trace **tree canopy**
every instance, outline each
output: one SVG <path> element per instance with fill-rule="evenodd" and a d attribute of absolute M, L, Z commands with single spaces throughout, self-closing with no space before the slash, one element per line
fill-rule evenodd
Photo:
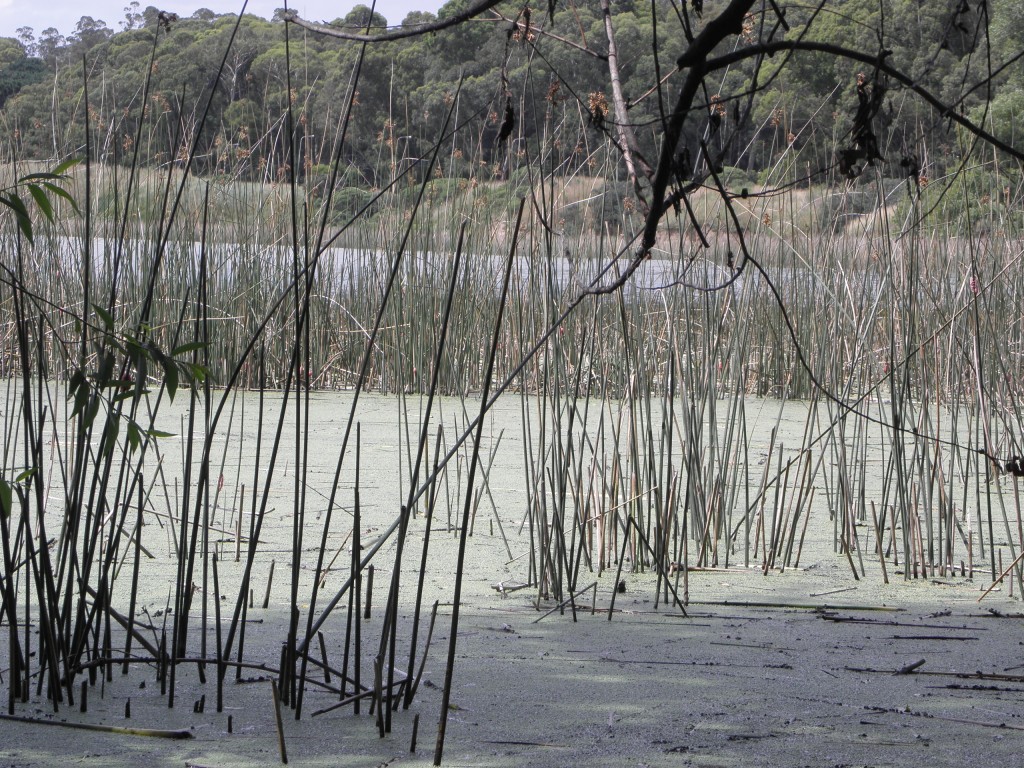
<path fill-rule="evenodd" d="M 356 60 L 364 56 L 343 160 L 371 188 L 398 164 L 421 157 L 437 139 L 443 117 L 458 93 L 457 118 L 465 128 L 455 135 L 446 173 L 509 178 L 534 142 L 561 131 L 548 148 L 552 167 L 577 174 L 598 142 L 608 139 L 620 150 L 640 200 L 653 175 L 674 91 L 683 84 L 687 68 L 674 61 L 724 3 L 616 0 L 557 2 L 537 9 L 507 1 L 440 31 L 392 38 L 470 15 L 480 1 L 450 0 L 437 14 L 413 13 L 397 23 L 361 4 L 329 25 L 310 23 L 284 11 L 270 21 L 246 15 L 234 35 L 235 17 L 201 9 L 184 19 L 131 3 L 118 31 L 86 15 L 67 39 L 51 29 L 0 40 L 0 103 L 21 157 L 51 158 L 55 148 L 82 146 L 83 77 L 87 77 L 90 103 L 103 105 L 108 114 L 90 124 L 107 161 L 135 152 L 142 163 L 161 164 L 177 157 L 208 95 L 215 88 L 204 132 L 196 138 L 196 171 L 272 180 L 289 169 L 284 116 L 290 104 L 298 109 L 303 175 L 330 163 L 332 142 Z M 981 3 L 951 0 L 921 5 L 913 0 L 828 0 L 812 6 L 740 2 L 738 29 L 717 39 L 708 56 L 734 58 L 703 80 L 694 102 L 706 119 L 685 121 L 673 174 L 692 175 L 702 152 L 714 154 L 713 166 L 739 169 L 747 180 L 762 178 L 784 155 L 797 159 L 809 177 L 835 172 L 852 179 L 868 164 L 882 163 L 889 177 L 915 173 L 937 178 L 960 162 L 963 146 L 950 115 L 964 115 L 1010 146 L 1016 143 L 1024 100 L 1024 30 L 1010 0 Z M 878 146 L 857 148 L 858 113 L 866 108 Z M 915 89 L 933 95 L 946 110 L 915 96 Z M 859 62 L 837 51 L 863 53 Z M 362 39 L 375 39 L 361 54 Z"/>

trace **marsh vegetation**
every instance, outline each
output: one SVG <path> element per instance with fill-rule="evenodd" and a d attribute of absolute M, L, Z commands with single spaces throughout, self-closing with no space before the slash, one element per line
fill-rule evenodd
<path fill-rule="evenodd" d="M 226 684 L 252 668 L 273 678 L 275 702 L 301 716 L 311 687 L 321 709 L 369 710 L 381 736 L 414 700 L 438 621 L 448 644 L 434 761 L 442 759 L 468 554 L 485 535 L 508 554 L 498 592 L 529 599 L 538 612 L 603 611 L 613 621 L 623 573 L 647 573 L 655 609 L 686 617 L 692 572 L 797 570 L 809 527 L 825 537 L 851 581 L 966 578 L 1024 593 L 1020 493 L 1022 338 L 1020 151 L 980 114 L 939 110 L 943 141 L 929 145 L 888 114 L 896 96 L 928 107 L 966 102 L 1020 53 L 990 42 L 987 6 L 962 4 L 947 14 L 964 60 L 959 99 L 899 79 L 914 62 L 888 62 L 884 23 L 872 18 L 881 51 L 866 57 L 835 42 L 828 3 L 814 12 L 737 0 L 720 9 L 659 5 L 640 32 L 651 37 L 650 100 L 631 120 L 619 99 L 610 8 L 602 3 L 609 98 L 519 62 L 567 41 L 527 9 L 502 20 L 504 54 L 486 99 L 472 76 L 453 83 L 416 127 L 416 151 L 393 113 L 371 138 L 353 115 L 376 49 L 372 15 L 344 46 L 348 85 L 331 82 L 333 109 L 314 111 L 314 84 L 292 87 L 303 57 L 290 34 L 323 32 L 293 16 L 280 23 L 284 103 L 259 129 L 260 162 L 209 115 L 234 103 L 248 26 L 217 21 L 223 56 L 193 109 L 153 109 L 163 39 L 179 33 L 169 16 L 130 33 L 150 45 L 145 80 L 127 103 L 112 98 L 88 68 L 78 74 L 81 116 L 50 136 L 62 155 L 81 157 L 35 205 L 32 229 L 15 205 L 0 234 L 4 446 L 0 498 L 0 603 L 8 716 L 39 696 L 57 711 L 85 701 L 87 683 L 148 666 L 173 707 L 179 675 L 198 675 L 223 709 Z M 862 66 L 817 107 L 848 112 L 825 143 L 815 116 L 788 109 L 779 88 L 810 54 Z M 656 74 L 669 45 L 655 30 L 670 17 L 685 41 L 672 84 Z M 18 136 L 10 143 L 9 184 L 50 164 L 22 161 Z M 250 616 L 274 596 L 276 621 L 252 630 Z M 452 7 L 430 23 L 471 34 Z M 974 70 L 980 50 L 989 52 L 989 70 Z"/>

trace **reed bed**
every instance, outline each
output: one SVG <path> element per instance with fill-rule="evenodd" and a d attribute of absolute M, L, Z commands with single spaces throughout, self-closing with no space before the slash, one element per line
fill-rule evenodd
<path fill-rule="evenodd" d="M 5 429 L 0 500 L 0 618 L 8 714 L 39 696 L 57 711 L 78 701 L 83 680 L 146 664 L 172 707 L 188 668 L 214 689 L 217 710 L 224 708 L 226 680 L 254 668 L 274 676 L 274 704 L 298 717 L 315 694 L 315 717 L 342 707 L 369 712 L 382 736 L 390 731 L 393 713 L 412 705 L 437 621 L 448 623 L 449 650 L 434 760 L 441 759 L 455 657 L 461 582 L 474 536 L 500 537 L 520 578 L 498 585 L 504 593 L 526 590 L 539 611 L 600 610 L 615 618 L 615 597 L 626 572 L 654 572 L 656 605 L 685 614 L 693 569 L 797 569 L 808 528 L 827 529 L 852 578 L 935 578 L 959 573 L 1023 586 L 1020 500 L 1014 462 L 1020 440 L 1021 242 L 1008 222 L 1000 235 L 972 238 L 926 228 L 879 178 L 879 201 L 867 215 L 837 217 L 833 193 L 818 188 L 748 201 L 747 245 L 761 268 L 740 271 L 725 214 L 708 192 L 696 202 L 711 238 L 706 247 L 680 226 L 666 228 L 658 250 L 619 291 L 587 293 L 615 279 L 636 224 L 628 211 L 607 211 L 614 174 L 612 148 L 595 149 L 573 174 L 545 175 L 517 176 L 505 181 L 444 176 L 443 147 L 457 121 L 454 107 L 419 175 L 396 174 L 369 208 L 345 222 L 295 177 L 265 185 L 193 177 L 189 136 L 164 175 L 97 159 L 89 144 L 71 188 L 84 214 L 62 216 L 28 243 L 11 227 L 0 236 L 5 288 L 0 303 Z M 139 602 L 155 585 L 167 589 L 159 618 Z M 514 411 L 516 429 L 497 428 L 492 413 L 498 402 Z M 457 560 L 438 554 L 436 536 L 458 538 Z M 511 452 L 522 476 L 513 482 L 496 470 Z M 333 181 L 343 178 L 344 114 Z M 437 574 L 452 575 L 447 594 L 431 586 Z"/>

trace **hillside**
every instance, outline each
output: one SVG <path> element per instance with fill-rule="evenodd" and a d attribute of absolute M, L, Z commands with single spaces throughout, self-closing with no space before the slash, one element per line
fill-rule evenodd
<path fill-rule="evenodd" d="M 48 159 L 77 152 L 84 146 L 87 102 L 96 158 L 159 165 L 177 159 L 194 143 L 196 172 L 271 182 L 288 174 L 294 152 L 300 177 L 325 172 L 341 125 L 347 89 L 361 51 L 360 43 L 314 33 L 281 21 L 245 16 L 235 34 L 236 17 L 199 9 L 190 18 L 161 17 L 157 9 L 132 3 L 118 33 L 86 16 L 69 38 L 25 29 L 21 39 L 0 38 L 0 111 L 12 156 L 22 159 Z M 442 172 L 447 176 L 505 179 L 525 160 L 531 144 L 539 147 L 548 168 L 593 172 L 595 149 L 607 138 L 616 139 L 608 62 L 609 43 L 599 3 L 558 3 L 550 14 L 507 2 L 479 19 L 439 33 L 367 46 L 344 150 L 345 186 L 377 188 L 401 165 L 423 156 L 436 140 L 457 94 L 453 119 L 462 125 Z M 883 6 L 888 60 L 941 99 L 986 122 L 997 136 L 1013 142 L 1016 118 L 1024 105 L 1023 66 L 1019 59 L 999 72 L 988 116 L 980 112 L 986 93 L 970 86 L 983 77 L 987 63 L 1007 60 L 1024 46 L 1024 31 L 1014 22 L 1010 0 L 991 2 L 989 57 L 973 55 L 969 37 L 986 20 L 944 2 L 833 0 L 813 19 L 813 40 L 873 51 L 880 47 L 872 32 Z M 720 102 L 709 93 L 707 133 L 723 122 L 735 129 L 719 149 L 725 166 L 737 166 L 757 176 L 788 152 L 812 176 L 837 164 L 836 146 L 853 125 L 860 69 L 820 53 L 785 56 L 761 70 L 757 84 L 764 91 L 755 102 Z M 610 5 L 619 76 L 640 159 L 657 157 L 659 97 L 651 87 L 660 72 L 666 94 L 676 83 L 671 64 L 685 42 L 654 31 L 673 28 L 673 6 L 664 0 L 650 4 L 626 0 Z M 906 175 L 908 165 L 936 178 L 960 158 L 959 136 L 896 83 L 889 82 L 879 119 L 886 132 L 881 152 L 888 176 Z M 433 14 L 413 13 L 398 23 L 360 6 L 332 25 L 341 30 L 370 33 L 433 21 Z M 730 69 L 720 92 L 736 94 L 753 85 L 751 63 Z M 801 36 L 812 11 L 788 8 L 789 37 Z M 286 109 L 289 92 L 295 108 L 294 147 L 289 149 Z M 496 145 L 507 115 L 513 116 L 508 153 Z M 442 20 L 463 10 L 468 0 L 452 0 L 438 12 Z"/>

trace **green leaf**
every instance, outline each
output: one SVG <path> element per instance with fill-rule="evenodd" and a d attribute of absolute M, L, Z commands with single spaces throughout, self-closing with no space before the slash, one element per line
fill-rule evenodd
<path fill-rule="evenodd" d="M 90 400 L 90 385 L 83 375 L 79 386 L 75 386 L 73 394 L 74 398 L 74 405 L 71 414 L 72 418 L 85 412 Z M 79 371 L 75 374 L 81 375 Z"/>
<path fill-rule="evenodd" d="M 26 187 L 34 200 L 37 206 L 51 223 L 53 220 L 53 209 L 49 199 L 44 191 L 37 185 L 31 184 Z"/>
<path fill-rule="evenodd" d="M 172 350 L 171 356 L 176 358 L 193 351 L 197 351 L 205 348 L 209 345 L 205 342 L 191 342 L 179 346 Z"/>
<path fill-rule="evenodd" d="M 133 398 L 135 394 L 133 382 L 124 382 L 124 384 L 130 387 L 127 391 L 123 391 L 111 398 L 111 403 L 115 404 L 119 402 Z"/>
<path fill-rule="evenodd" d="M 36 467 L 31 467 L 24 470 L 17 475 L 15 479 L 15 483 L 22 483 L 26 481 L 36 473 Z"/>
<path fill-rule="evenodd" d="M 133 421 L 129 420 L 126 431 L 126 435 L 128 440 L 131 452 L 135 451 L 139 448 L 141 441 L 140 431 L 138 425 Z"/>
<path fill-rule="evenodd" d="M 107 422 L 104 428 L 104 455 L 109 456 L 113 454 L 120 428 L 119 420 L 108 414 Z"/>
<path fill-rule="evenodd" d="M 199 364 L 191 363 L 183 364 L 187 367 L 190 376 L 193 381 L 200 383 L 206 381 L 210 376 L 208 367 Z"/>
<path fill-rule="evenodd" d="M 74 395 L 79 387 L 87 383 L 85 375 L 81 370 L 75 370 L 72 374 L 69 379 L 68 387 L 69 397 Z"/>
<path fill-rule="evenodd" d="M 24 202 L 17 193 L 12 192 L 8 194 L 0 197 L 0 201 L 7 205 L 17 212 L 19 215 L 28 216 L 28 209 Z"/>
<path fill-rule="evenodd" d="M 82 162 L 78 159 L 68 159 L 53 168 L 49 171 L 38 172 L 25 175 L 18 179 L 19 184 L 29 183 L 41 180 L 65 180 L 71 177 L 65 172 Z"/>
<path fill-rule="evenodd" d="M 127 350 L 125 348 L 113 333 L 104 336 L 101 342 L 94 342 L 97 354 L 104 352 L 104 346 L 110 347 L 122 353 L 127 354 Z"/>
<path fill-rule="evenodd" d="M 151 437 L 156 438 L 166 438 L 175 437 L 174 433 L 165 432 L 160 430 L 150 429 L 146 430 L 146 434 Z"/>
<path fill-rule="evenodd" d="M 114 328 L 114 321 L 112 315 L 104 308 L 97 304 L 93 304 L 93 309 L 103 322 L 107 330 L 112 332 Z"/>
<path fill-rule="evenodd" d="M 91 427 L 94 423 L 100 407 L 100 401 L 98 397 L 92 397 L 88 406 L 85 410 L 83 416 L 85 425 Z"/>
<path fill-rule="evenodd" d="M 0 479 L 0 516 L 9 517 L 12 509 L 13 496 L 11 486 L 6 480 Z"/>
<path fill-rule="evenodd" d="M 165 373 L 165 382 L 169 398 L 173 401 L 179 385 L 179 372 L 176 364 L 172 361 L 164 359 L 162 361 Z"/>
<path fill-rule="evenodd" d="M 66 172 L 72 168 L 80 164 L 81 160 L 77 158 L 69 158 L 56 166 L 56 167 L 52 169 L 51 173 L 62 178 L 67 178 Z"/>
<path fill-rule="evenodd" d="M 96 376 L 99 383 L 102 384 L 109 383 L 113 376 L 115 360 L 113 355 L 108 351 L 98 355 Z"/>
<path fill-rule="evenodd" d="M 56 180 L 64 177 L 48 172 L 40 172 L 38 173 L 28 174 L 19 178 L 17 183 L 23 185 L 37 182 L 45 180 Z"/>
<path fill-rule="evenodd" d="M 43 186 L 51 193 L 67 201 L 76 213 L 80 212 L 76 201 L 70 193 L 58 185 L 48 182 L 43 182 L 42 186 Z"/>
<path fill-rule="evenodd" d="M 0 203 L 13 210 L 16 216 L 18 226 L 22 233 L 31 244 L 33 240 L 32 223 L 26 206 L 19 196 L 15 193 L 11 193 L 6 195 L 0 195 Z"/>
<path fill-rule="evenodd" d="M 146 361 L 150 359 L 151 355 L 149 347 L 138 342 L 133 336 L 125 335 L 123 350 L 137 369 L 143 368 Z"/>

